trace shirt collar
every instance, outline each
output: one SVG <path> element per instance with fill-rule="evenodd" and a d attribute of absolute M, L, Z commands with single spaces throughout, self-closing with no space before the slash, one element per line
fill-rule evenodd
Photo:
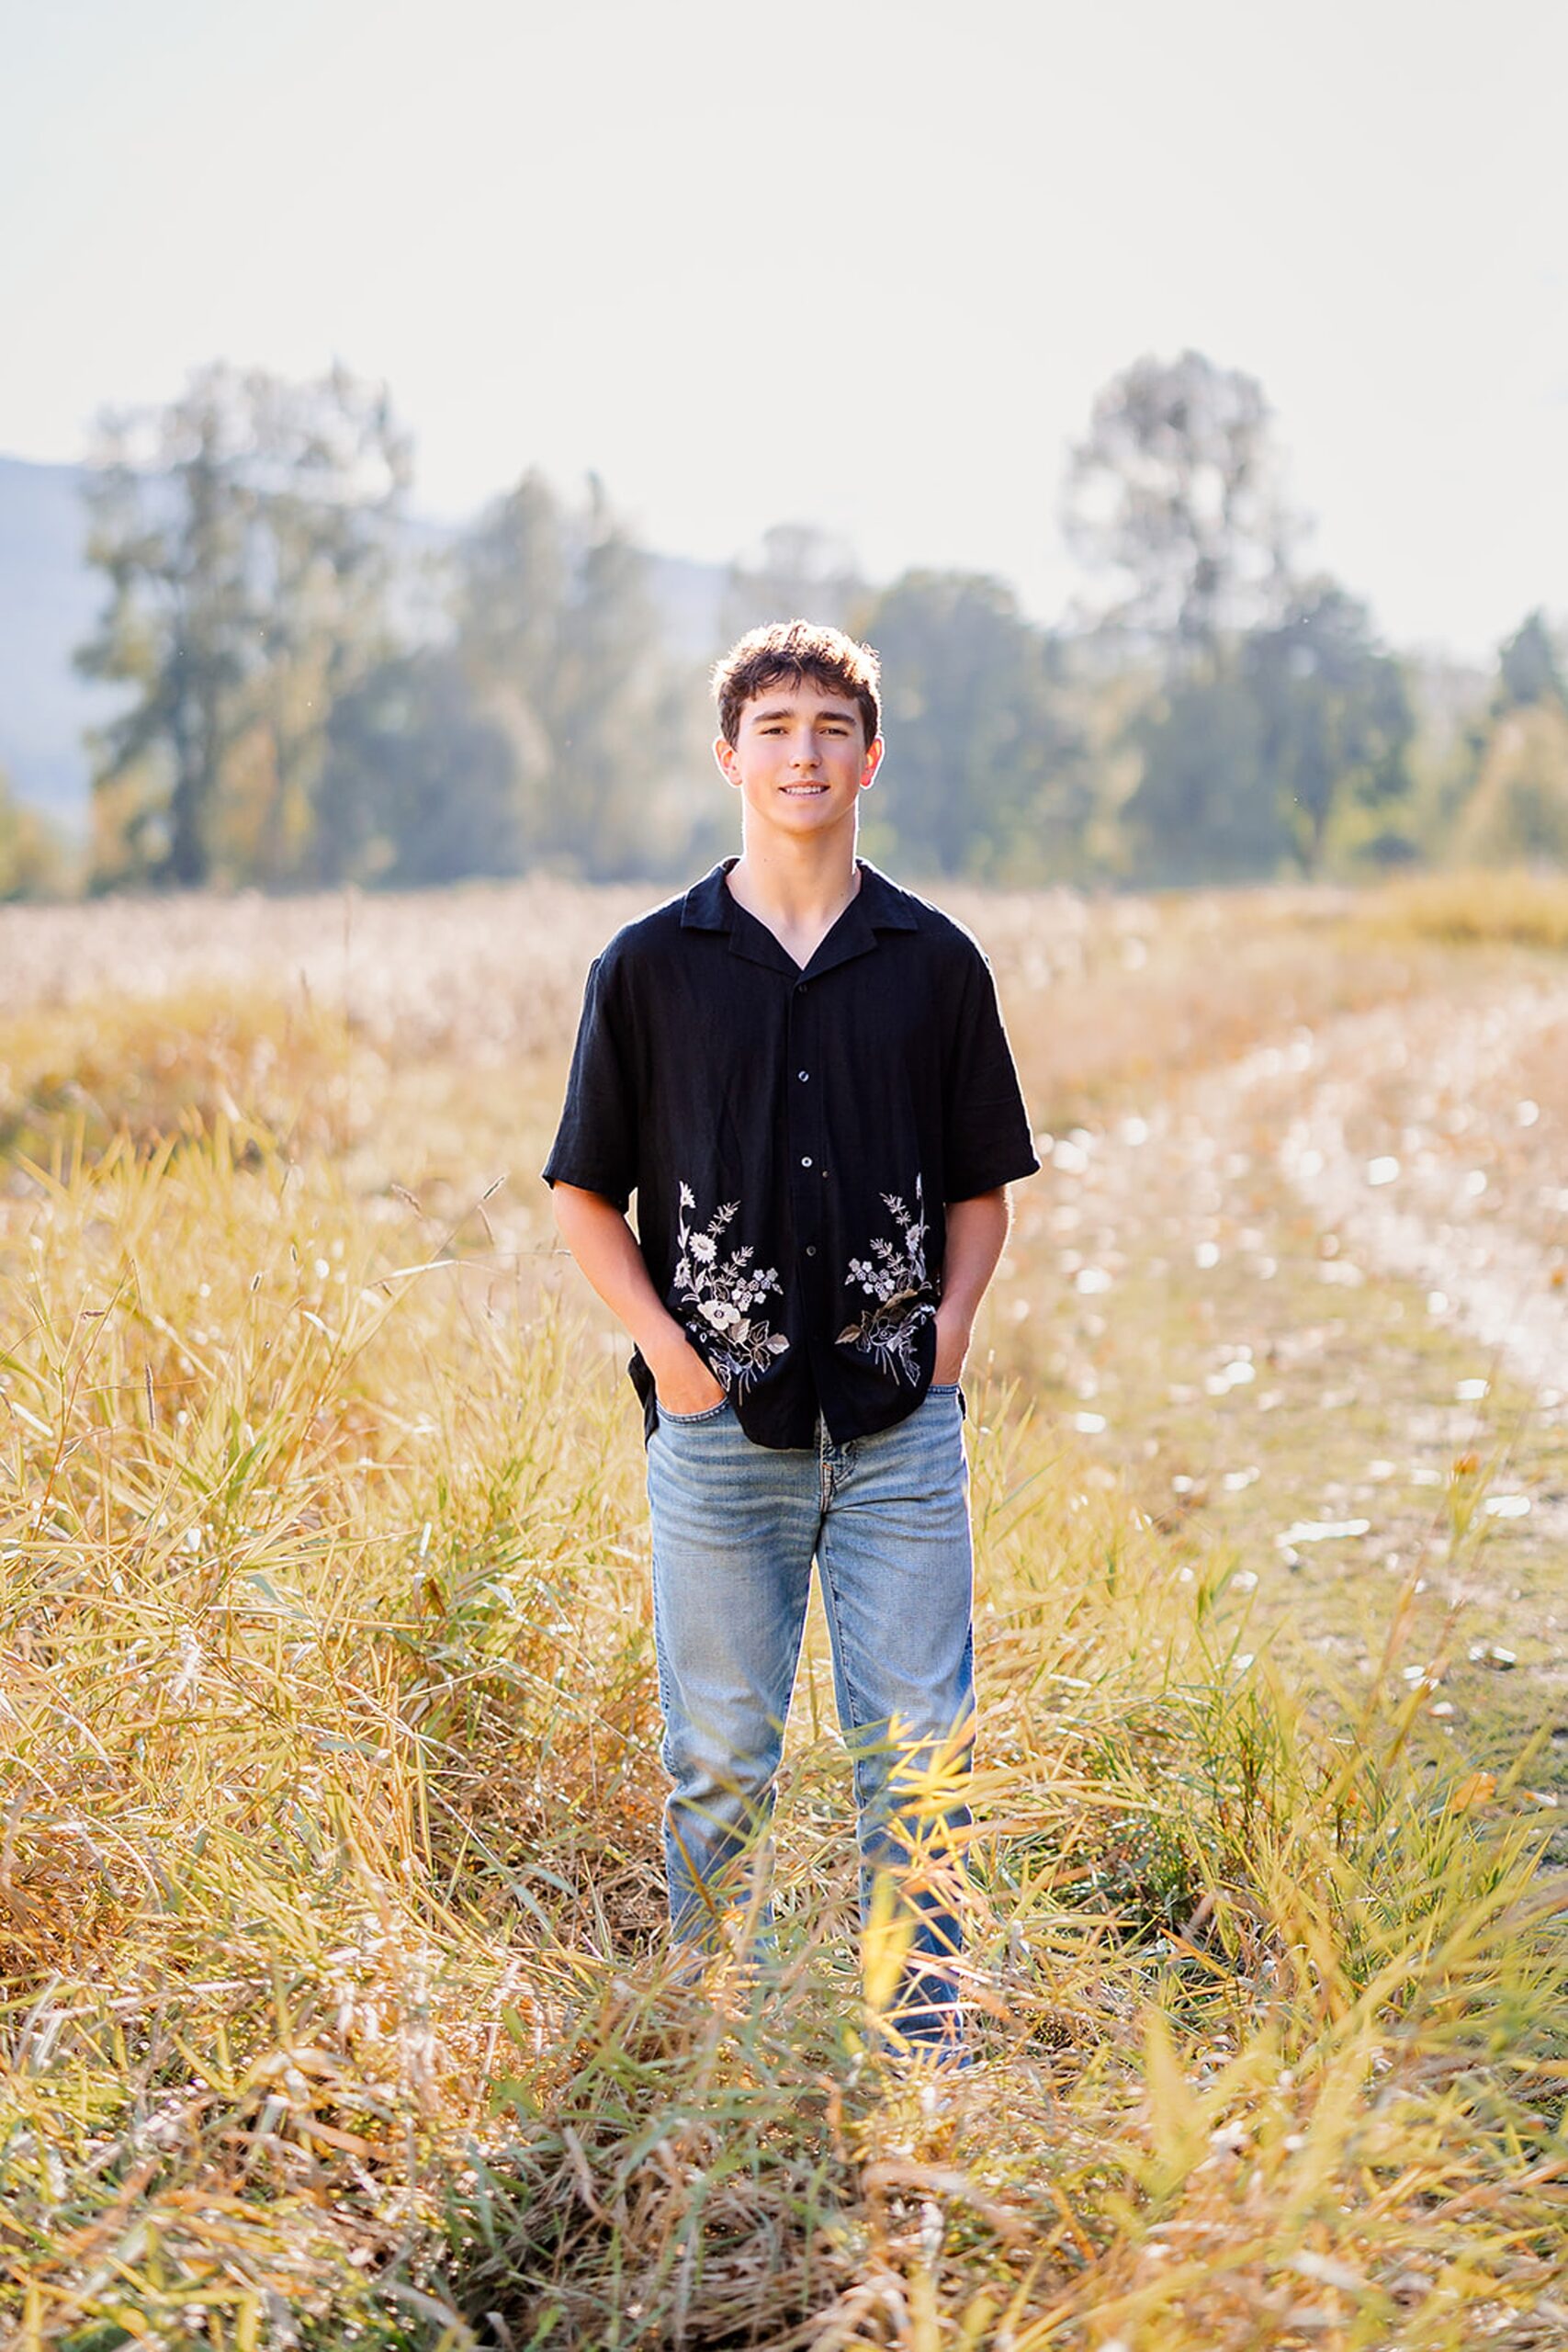
<path fill-rule="evenodd" d="M 876 946 L 878 931 L 912 932 L 919 926 L 903 893 L 866 860 L 856 860 L 861 875 L 860 888 L 806 968 L 813 977 Z M 768 929 L 738 905 L 727 888 L 726 876 L 737 860 L 733 856 L 721 861 L 683 896 L 682 928 L 729 933 L 731 952 L 797 970 Z"/>

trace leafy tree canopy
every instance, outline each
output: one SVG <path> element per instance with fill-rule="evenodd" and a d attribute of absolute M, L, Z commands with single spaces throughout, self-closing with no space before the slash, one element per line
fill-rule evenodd
<path fill-rule="evenodd" d="M 433 648 L 396 655 L 378 665 L 339 697 L 329 717 L 313 864 L 319 880 L 407 888 L 446 883 L 476 876 L 517 873 L 524 864 L 512 752 L 506 735 L 477 707 L 466 673 L 450 650 Z"/>
<path fill-rule="evenodd" d="M 515 777 L 516 836 L 524 860 L 596 878 L 659 871 L 669 854 L 660 828 L 678 730 L 679 691 L 666 657 L 649 585 L 648 561 L 592 478 L 581 504 L 570 505 L 535 471 L 493 503 L 457 550 L 455 603 L 457 654 L 482 706 L 511 743 Z"/>
<path fill-rule="evenodd" d="M 1298 863 L 1309 873 L 1320 869 L 1331 821 L 1337 810 L 1350 803 L 1364 808 L 1386 807 L 1409 793 L 1408 756 L 1416 723 L 1401 666 L 1377 646 L 1365 606 L 1331 582 L 1321 581 L 1301 594 L 1279 626 L 1255 632 L 1243 642 L 1240 676 L 1258 710 L 1259 752 Z"/>
<path fill-rule="evenodd" d="M 1486 739 L 1474 788 L 1458 820 L 1454 849 L 1460 863 L 1512 865 L 1568 865 L 1568 709 L 1553 696 L 1543 696 L 1502 713 Z"/>
<path fill-rule="evenodd" d="M 1552 701 L 1568 709 L 1568 687 L 1564 684 L 1558 650 L 1541 610 L 1533 611 L 1499 650 L 1497 684 L 1493 709 L 1503 711 Z"/>
<path fill-rule="evenodd" d="M 719 633 L 727 645 L 751 628 L 780 619 L 801 617 L 844 628 L 868 593 L 848 545 L 809 525 L 780 524 L 766 531 L 755 554 L 737 560 L 730 568 L 721 605 Z"/>
<path fill-rule="evenodd" d="M 62 842 L 41 814 L 17 800 L 6 772 L 0 768 L 0 901 L 49 898 L 62 892 L 66 882 L 66 859 Z"/>
<path fill-rule="evenodd" d="M 1010 589 L 990 577 L 953 572 L 911 571 L 868 603 L 856 616 L 859 632 L 876 645 L 884 662 L 886 760 L 875 790 L 886 812 L 879 819 L 918 872 L 1041 878 L 1050 871 L 1076 870 L 1092 803 L 1083 751 L 1071 717 L 1057 644 L 1021 614 Z"/>
<path fill-rule="evenodd" d="M 1176 659 L 1209 655 L 1224 635 L 1273 617 L 1281 605 L 1292 543 L 1301 529 L 1281 500 L 1269 406 L 1257 379 L 1189 349 L 1172 362 L 1145 356 L 1110 380 L 1094 401 L 1089 432 L 1070 455 L 1063 518 L 1072 549 L 1108 584 L 1098 612 L 1101 622 L 1166 646 Z"/>
<path fill-rule="evenodd" d="M 91 561 L 104 573 L 109 594 L 97 630 L 76 655 L 83 674 L 129 688 L 126 709 L 99 734 L 95 780 L 103 876 L 187 886 L 217 877 L 293 879 L 308 857 L 315 776 L 332 696 L 388 648 L 387 602 L 395 556 L 391 529 L 408 478 L 409 451 L 382 387 L 363 383 L 340 367 L 306 384 L 216 364 L 196 371 L 176 401 L 101 419 L 97 469 L 89 490 Z"/>

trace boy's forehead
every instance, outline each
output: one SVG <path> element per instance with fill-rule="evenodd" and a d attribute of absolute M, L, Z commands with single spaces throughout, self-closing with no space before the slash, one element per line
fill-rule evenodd
<path fill-rule="evenodd" d="M 860 718 L 859 707 L 854 697 L 838 689 L 818 684 L 808 678 L 782 677 L 763 686 L 742 705 L 741 720 L 755 722 L 763 718 L 836 714 L 852 720 Z"/>

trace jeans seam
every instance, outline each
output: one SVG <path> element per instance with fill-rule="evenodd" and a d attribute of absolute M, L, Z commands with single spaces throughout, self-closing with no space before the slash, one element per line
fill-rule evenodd
<path fill-rule="evenodd" d="M 829 1623 L 833 1646 L 840 1663 L 845 1695 L 849 1702 L 851 1716 L 850 1729 L 856 1732 L 864 1728 L 867 1718 L 861 1697 L 852 1678 L 848 1650 L 844 1641 L 832 1576 L 827 1561 L 822 1539 L 825 1530 L 819 1527 L 817 1549 L 817 1558 L 825 1614 Z"/>

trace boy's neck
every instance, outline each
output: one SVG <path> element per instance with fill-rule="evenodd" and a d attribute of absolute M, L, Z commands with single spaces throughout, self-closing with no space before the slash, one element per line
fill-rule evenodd
<path fill-rule="evenodd" d="M 732 898 L 769 929 L 796 961 L 804 966 L 858 891 L 861 873 L 855 860 L 855 835 L 852 826 L 812 838 L 759 842 L 743 838 L 742 854 L 725 877 Z"/>

